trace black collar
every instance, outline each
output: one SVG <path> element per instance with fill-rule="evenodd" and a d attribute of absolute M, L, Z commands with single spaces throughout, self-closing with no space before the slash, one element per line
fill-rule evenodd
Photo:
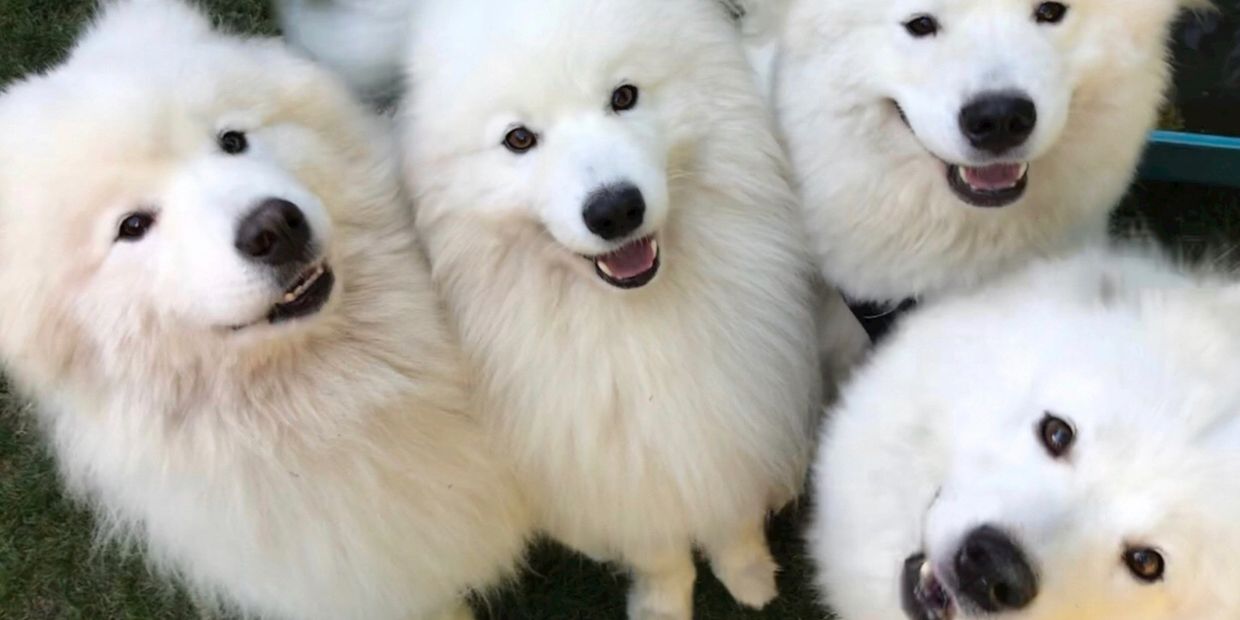
<path fill-rule="evenodd" d="M 869 335 L 873 344 L 877 344 L 890 333 L 901 316 L 915 308 L 918 302 L 914 297 L 897 302 L 880 302 L 847 300 L 850 309 Z"/>

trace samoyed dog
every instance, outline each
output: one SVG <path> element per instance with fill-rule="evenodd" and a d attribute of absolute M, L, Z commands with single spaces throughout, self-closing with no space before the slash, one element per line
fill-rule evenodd
<path fill-rule="evenodd" d="M 0 360 L 36 401 L 67 486 L 94 505 L 108 533 L 142 541 L 155 565 L 184 579 L 199 596 L 249 616 L 268 618 L 469 618 L 461 597 L 506 575 L 521 551 L 529 521 L 511 469 L 492 451 L 471 407 L 468 366 L 440 311 L 383 134 L 333 78 L 270 41 L 247 41 L 212 33 L 205 18 L 176 2 L 142 0 L 109 5 L 63 67 L 15 86 L 0 97 Z"/>
<path fill-rule="evenodd" d="M 776 595 L 774 562 L 765 542 L 765 517 L 800 493 L 809 456 L 821 381 L 816 360 L 813 267 L 781 153 L 729 16 L 714 0 L 477 0 L 419 0 L 413 15 L 402 120 L 407 171 L 432 266 L 496 416 L 492 421 L 541 515 L 541 524 L 553 537 L 596 558 L 618 562 L 634 573 L 629 609 L 632 618 L 687 619 L 692 614 L 693 547 L 702 548 L 716 574 L 741 603 L 761 608 Z"/>
<path fill-rule="evenodd" d="M 909 318 L 852 384 L 828 429 L 816 471 L 819 508 L 809 534 L 822 588 L 843 620 L 891 619 L 936 620 L 991 617 L 1031 619 L 1222 620 L 1240 617 L 1237 558 L 1240 549 L 1240 429 L 1240 292 L 1174 270 L 1161 261 L 1124 253 L 1092 252 L 1072 259 L 1049 261 L 983 292 L 944 303 Z"/>
<path fill-rule="evenodd" d="M 739 3 L 756 23 L 747 30 L 756 60 L 773 85 L 772 97 L 823 273 L 857 305 L 891 310 L 907 300 L 973 287 L 1039 256 L 1059 254 L 1105 234 L 1108 215 L 1129 185 L 1169 83 L 1168 43 L 1171 24 L 1189 0 L 1066 0 L 1057 3 L 1026 0 L 730 0 Z"/>

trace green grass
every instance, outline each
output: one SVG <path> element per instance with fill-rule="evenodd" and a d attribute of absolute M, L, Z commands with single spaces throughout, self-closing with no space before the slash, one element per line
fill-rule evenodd
<path fill-rule="evenodd" d="M 92 543 L 90 516 L 65 500 L 48 457 L 40 445 L 32 417 L 19 400 L 0 394 L 0 617 L 9 620 L 42 620 L 56 618 L 179 618 L 188 607 L 186 600 L 161 581 L 151 579 L 139 559 L 125 556 L 114 549 L 97 550 Z"/>
<path fill-rule="evenodd" d="M 125 555 L 112 547 L 97 548 L 92 541 L 91 516 L 64 496 L 25 404 L 9 395 L 0 380 L 0 618 L 7 620 L 89 619 L 104 618 L 165 619 L 199 617 L 188 599 L 165 581 L 150 575 L 139 557 Z M 623 619 L 626 582 L 624 575 L 548 544 L 536 549 L 523 579 L 479 607 L 486 619 Z M 1123 230 L 1140 221 L 1160 240 L 1184 248 L 1189 255 L 1240 240 L 1240 203 L 1235 192 L 1166 185 L 1139 186 L 1116 221 Z M 0 0 L 0 85 L 58 61 L 92 10 L 92 2 L 84 0 Z M 795 509 L 776 519 L 771 528 L 772 545 L 784 570 L 780 578 L 782 597 L 763 614 L 740 611 L 703 566 L 695 595 L 699 618 L 706 620 L 823 620 L 828 612 L 817 606 L 807 584 L 810 573 L 799 538 L 804 513 Z M 225 25 L 244 32 L 270 32 L 273 26 L 265 3 L 255 0 L 214 0 L 206 3 Z"/>

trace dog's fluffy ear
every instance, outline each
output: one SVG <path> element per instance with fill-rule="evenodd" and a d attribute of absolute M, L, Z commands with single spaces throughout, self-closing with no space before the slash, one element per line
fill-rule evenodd
<path fill-rule="evenodd" d="M 158 57 L 159 48 L 172 44 L 179 45 L 212 36 L 212 24 L 203 13 L 182 0 L 113 0 L 102 5 L 99 13 L 87 32 L 81 37 L 72 54 L 72 58 L 114 58 L 118 55 L 135 54 Z"/>

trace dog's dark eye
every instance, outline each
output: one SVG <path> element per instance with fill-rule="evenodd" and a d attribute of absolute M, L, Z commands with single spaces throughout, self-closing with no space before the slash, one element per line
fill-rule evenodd
<path fill-rule="evenodd" d="M 219 146 L 223 152 L 232 155 L 243 154 L 248 148 L 248 140 L 245 133 L 237 131 L 228 131 L 221 134 L 218 139 Z"/>
<path fill-rule="evenodd" d="M 515 153 L 520 154 L 527 152 L 537 146 L 538 140 L 537 135 L 524 126 L 511 129 L 505 137 L 504 144 L 509 150 Z"/>
<path fill-rule="evenodd" d="M 910 35 L 917 38 L 922 38 L 935 35 L 940 31 L 940 23 L 932 15 L 920 15 L 905 23 L 904 26 Z"/>
<path fill-rule="evenodd" d="M 631 110 L 636 106 L 639 98 L 639 91 L 637 87 L 630 85 L 622 85 L 612 93 L 611 106 L 614 112 L 621 112 Z"/>
<path fill-rule="evenodd" d="M 1056 459 L 1066 456 L 1075 443 L 1076 435 L 1074 428 L 1066 421 L 1053 415 L 1048 414 L 1039 425 L 1039 435 L 1042 442 L 1049 454 Z"/>
<path fill-rule="evenodd" d="M 1152 548 L 1130 548 L 1124 552 L 1124 562 L 1135 577 L 1145 583 L 1156 583 L 1163 579 L 1166 568 L 1166 563 L 1162 554 Z"/>
<path fill-rule="evenodd" d="M 155 219 L 153 215 L 149 213 L 142 212 L 128 215 L 120 224 L 116 240 L 126 242 L 134 242 L 142 239 L 149 231 L 155 223 Z"/>
<path fill-rule="evenodd" d="M 1068 12 L 1069 7 L 1059 2 L 1044 2 L 1039 5 L 1035 11 L 1035 18 L 1038 23 L 1049 24 L 1057 24 L 1063 21 Z"/>

